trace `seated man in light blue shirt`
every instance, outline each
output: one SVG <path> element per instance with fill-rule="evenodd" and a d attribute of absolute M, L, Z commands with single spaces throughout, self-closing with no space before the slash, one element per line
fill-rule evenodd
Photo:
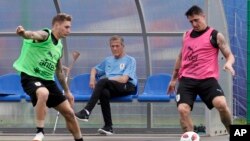
<path fill-rule="evenodd" d="M 137 80 L 136 71 L 136 62 L 134 58 L 126 54 L 124 48 L 124 39 L 121 37 L 116 35 L 111 37 L 109 42 L 110 46 L 113 56 L 108 57 L 98 65 L 91 69 L 90 78 L 90 84 L 89 82 L 90 87 L 94 89 L 91 97 L 86 106 L 80 111 L 75 114 L 78 119 L 82 121 L 88 121 L 89 116 L 95 105 L 100 100 L 101 109 L 102 111 L 105 124 L 104 124 L 103 128 L 97 129 L 100 134 L 112 135 L 113 133 L 111 113 L 110 106 L 110 99 L 113 97 L 125 96 L 130 94 L 136 91 Z M 104 77 L 97 81 L 96 82 L 96 77 Z"/>

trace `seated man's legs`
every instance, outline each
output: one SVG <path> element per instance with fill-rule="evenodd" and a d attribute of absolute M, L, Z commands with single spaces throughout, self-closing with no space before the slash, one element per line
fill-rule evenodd
<path fill-rule="evenodd" d="M 90 99 L 85 107 L 86 111 L 87 109 L 90 114 L 91 112 L 100 98 L 101 95 L 103 90 L 106 88 L 109 81 L 109 80 L 105 78 L 106 79 L 102 79 L 98 81 L 92 94 Z"/>
<path fill-rule="evenodd" d="M 98 81 L 92 94 L 90 98 L 90 99 L 87 104 L 83 109 L 76 113 L 75 114 L 77 118 L 78 119 L 82 121 L 83 121 L 87 122 L 90 114 L 95 106 L 99 99 L 103 89 L 105 88 L 106 82 L 108 82 L 108 79 L 102 79 Z"/>
<path fill-rule="evenodd" d="M 135 86 L 130 83 L 120 83 L 116 81 L 112 80 L 104 79 L 102 79 L 98 81 L 91 97 L 85 108 L 80 111 L 81 112 L 76 113 L 76 116 L 79 120 L 86 121 L 88 120 L 89 115 L 98 101 L 99 100 L 100 100 L 101 106 L 105 124 L 104 127 L 110 127 L 111 130 L 109 130 L 112 134 L 112 123 L 110 107 L 110 98 L 115 97 L 124 96 L 130 94 L 130 93 L 135 91 Z"/>
<path fill-rule="evenodd" d="M 103 116 L 104 120 L 104 127 L 99 129 L 98 130 L 99 133 L 109 135 L 113 134 L 112 121 L 111 111 L 110 104 L 110 99 L 113 97 L 125 96 L 128 95 L 135 90 L 135 88 L 132 84 L 128 83 L 120 83 L 116 81 L 110 80 L 108 81 L 107 81 L 105 86 L 106 86 L 102 91 L 102 95 L 101 93 L 99 100 L 100 98 L 100 103 Z"/>
<path fill-rule="evenodd" d="M 98 132 L 101 134 L 105 134 L 109 135 L 113 134 L 112 121 L 111 111 L 110 104 L 110 93 L 108 89 L 104 89 L 102 92 L 101 96 L 100 97 L 100 103 L 103 116 L 104 121 L 104 125 L 103 128 L 98 129 Z"/>

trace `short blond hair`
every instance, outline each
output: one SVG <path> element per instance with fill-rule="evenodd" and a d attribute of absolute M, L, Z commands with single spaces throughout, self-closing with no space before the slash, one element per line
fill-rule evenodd
<path fill-rule="evenodd" d="M 52 27 L 56 22 L 62 23 L 60 22 L 68 21 L 72 21 L 72 16 L 68 14 L 64 13 L 58 13 L 57 15 L 53 17 L 52 23 Z"/>

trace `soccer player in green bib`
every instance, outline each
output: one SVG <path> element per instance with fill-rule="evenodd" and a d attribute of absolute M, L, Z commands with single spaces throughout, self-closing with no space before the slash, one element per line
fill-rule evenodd
<path fill-rule="evenodd" d="M 63 13 L 59 13 L 53 18 L 52 23 L 52 29 L 46 28 L 36 31 L 29 31 L 25 30 L 23 26 L 18 26 L 16 30 L 17 35 L 23 37 L 23 41 L 21 53 L 18 59 L 14 62 L 13 67 L 20 73 L 21 77 L 21 83 L 24 90 L 30 97 L 30 98 L 35 110 L 37 133 L 33 139 L 33 141 L 42 141 L 44 137 L 44 130 L 45 120 L 47 109 L 52 107 L 57 110 L 62 114 L 65 119 L 68 130 L 71 132 L 75 140 L 76 141 L 83 141 L 79 125 L 74 115 L 73 106 L 74 102 L 74 98 L 65 80 L 65 77 L 62 68 L 62 64 L 61 60 L 63 52 L 63 47 L 60 39 L 66 37 L 70 33 L 71 29 L 71 24 L 72 18 L 70 15 Z M 62 91 L 58 87 L 54 79 L 55 75 L 58 79 L 64 91 L 64 96 Z"/>

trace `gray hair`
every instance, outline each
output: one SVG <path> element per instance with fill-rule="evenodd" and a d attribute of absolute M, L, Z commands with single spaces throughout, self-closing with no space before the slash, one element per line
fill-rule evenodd
<path fill-rule="evenodd" d="M 109 41 L 110 44 L 113 40 L 114 41 L 119 40 L 124 47 L 124 41 L 123 37 L 122 37 L 118 35 L 115 35 L 111 37 Z"/>

